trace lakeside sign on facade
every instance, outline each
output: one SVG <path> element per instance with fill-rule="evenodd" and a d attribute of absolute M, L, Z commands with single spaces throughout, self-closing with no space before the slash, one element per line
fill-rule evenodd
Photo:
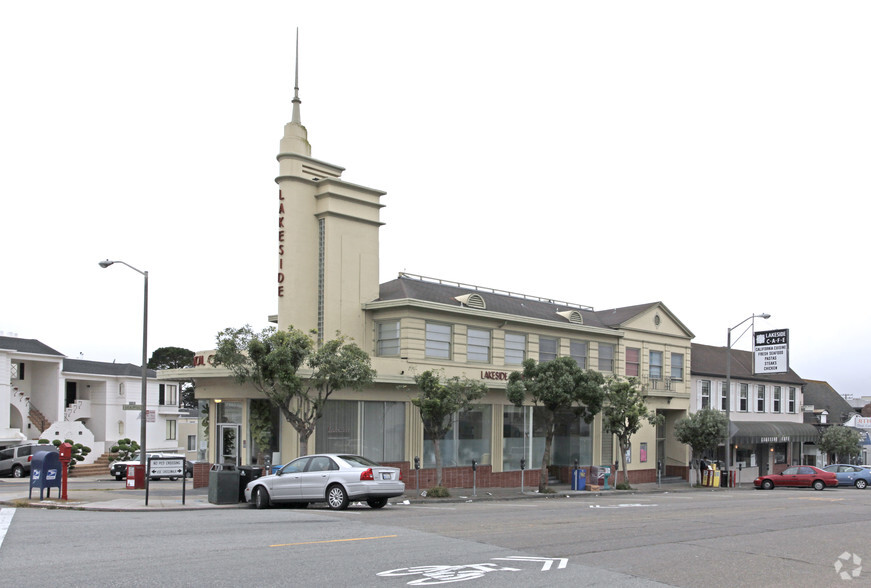
<path fill-rule="evenodd" d="M 788 349 L 788 329 L 756 332 L 754 338 L 754 374 L 768 374 L 785 373 L 789 372 Z"/>

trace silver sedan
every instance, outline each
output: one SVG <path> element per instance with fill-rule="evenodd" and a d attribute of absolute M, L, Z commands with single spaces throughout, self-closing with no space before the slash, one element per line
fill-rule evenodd
<path fill-rule="evenodd" d="M 261 509 L 277 503 L 289 503 L 305 507 L 308 503 L 326 502 L 331 509 L 344 510 L 351 501 L 364 501 L 372 508 L 380 508 L 386 505 L 389 498 L 404 495 L 405 487 L 399 468 L 383 466 L 362 456 L 339 454 L 316 454 L 299 458 L 283 466 L 274 474 L 258 478 L 247 484 L 244 492 L 246 501 Z"/>

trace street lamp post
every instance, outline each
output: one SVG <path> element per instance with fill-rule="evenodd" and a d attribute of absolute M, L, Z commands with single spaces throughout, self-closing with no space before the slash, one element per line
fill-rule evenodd
<path fill-rule="evenodd" d="M 771 315 L 766 313 L 752 315 L 743 320 L 732 328 L 727 329 L 726 368 L 726 406 L 727 430 L 724 465 L 727 479 L 729 475 L 731 458 L 731 439 L 732 435 L 731 430 L 731 349 L 733 344 L 731 338 L 732 331 L 736 329 L 748 321 L 757 317 L 765 319 L 769 319 Z M 727 480 L 727 486 L 729 485 Z"/>
<path fill-rule="evenodd" d="M 147 413 L 146 409 L 147 405 L 147 336 L 148 314 L 148 272 L 140 270 L 123 261 L 118 260 L 110 261 L 109 259 L 99 262 L 100 267 L 106 268 L 116 263 L 124 265 L 144 276 L 143 330 L 142 339 L 141 380 L 140 435 L 140 464 L 144 470 L 146 466 L 146 417 Z"/>

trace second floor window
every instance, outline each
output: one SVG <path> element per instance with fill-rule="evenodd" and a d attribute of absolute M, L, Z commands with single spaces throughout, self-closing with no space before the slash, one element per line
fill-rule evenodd
<path fill-rule="evenodd" d="M 765 412 L 765 385 L 757 385 L 757 403 L 756 412 Z"/>
<path fill-rule="evenodd" d="M 684 367 L 683 363 L 684 355 L 677 353 L 671 353 L 671 380 L 683 381 L 683 371 Z"/>
<path fill-rule="evenodd" d="M 651 380 L 658 380 L 662 379 L 663 361 L 663 355 L 661 351 L 650 351 L 650 361 L 649 372 Z"/>
<path fill-rule="evenodd" d="M 640 377 L 640 349 L 634 348 L 626 348 L 626 366 L 625 371 L 627 377 Z"/>
<path fill-rule="evenodd" d="M 376 324 L 376 354 L 379 356 L 398 356 L 400 352 L 400 329 L 398 320 L 380 322 Z"/>
<path fill-rule="evenodd" d="M 557 357 L 557 339 L 548 337 L 539 337 L 539 362 L 551 361 Z"/>
<path fill-rule="evenodd" d="M 746 412 L 748 411 L 749 402 L 748 398 L 749 394 L 749 384 L 740 383 L 739 400 L 739 411 Z"/>
<path fill-rule="evenodd" d="M 730 409 L 729 405 L 730 401 L 728 390 L 726 382 L 721 382 L 721 410 L 726 411 Z"/>
<path fill-rule="evenodd" d="M 701 386 L 700 409 L 706 409 L 711 408 L 711 382 L 707 380 L 701 380 Z"/>
<path fill-rule="evenodd" d="M 176 420 L 166 420 L 166 440 L 176 440 Z"/>
<path fill-rule="evenodd" d="M 587 343 L 583 341 L 578 341 L 572 340 L 570 343 L 570 357 L 573 358 L 581 369 L 587 369 Z"/>
<path fill-rule="evenodd" d="M 467 361 L 482 362 L 490 362 L 490 331 L 470 328 L 467 331 Z"/>
<path fill-rule="evenodd" d="M 782 412 L 781 407 L 781 387 L 775 385 L 773 395 L 773 412 L 778 413 Z"/>
<path fill-rule="evenodd" d="M 787 408 L 789 413 L 796 413 L 797 403 L 796 405 L 797 397 L 797 392 L 795 387 L 790 387 L 788 394 L 788 406 Z"/>
<path fill-rule="evenodd" d="M 526 335 L 515 333 L 505 333 L 505 365 L 520 365 L 526 357 Z"/>
<path fill-rule="evenodd" d="M 600 343 L 598 345 L 598 370 L 604 372 L 613 372 L 614 348 L 614 344 Z"/>
<path fill-rule="evenodd" d="M 426 336 L 425 351 L 426 357 L 444 359 L 450 359 L 451 344 L 451 326 L 446 324 L 432 323 L 427 322 L 426 325 Z"/>

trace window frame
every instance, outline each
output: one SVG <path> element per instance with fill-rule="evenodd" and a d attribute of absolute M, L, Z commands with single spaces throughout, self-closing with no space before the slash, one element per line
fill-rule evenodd
<path fill-rule="evenodd" d="M 626 377 L 641 377 L 641 348 L 627 347 L 625 354 L 626 359 L 625 362 L 625 373 Z"/>
<path fill-rule="evenodd" d="M 670 376 L 672 380 L 683 381 L 684 377 L 684 354 L 680 353 L 672 352 L 671 355 Z M 677 368 L 677 374 L 675 371 Z"/>
<path fill-rule="evenodd" d="M 466 358 L 467 362 L 484 363 L 490 363 L 492 358 L 492 331 L 488 329 L 483 329 L 476 327 L 467 327 L 466 338 Z M 486 334 L 486 345 L 475 344 L 474 347 L 471 342 L 472 338 L 471 333 L 473 332 L 481 334 Z M 481 359 L 481 354 L 479 350 L 486 350 L 486 358 Z M 475 348 L 476 357 L 472 359 L 472 348 Z M 482 342 L 484 337 L 479 337 Z"/>
<path fill-rule="evenodd" d="M 166 440 L 177 440 L 177 421 L 174 419 L 166 419 Z"/>
<path fill-rule="evenodd" d="M 614 371 L 614 361 L 615 345 L 611 343 L 605 343 L 599 342 L 597 345 L 597 350 L 598 354 L 597 363 L 598 371 L 613 373 Z M 603 348 L 609 349 L 610 356 L 604 359 L 602 355 Z"/>
<path fill-rule="evenodd" d="M 560 341 L 558 337 L 543 336 L 539 336 L 539 363 L 550 361 L 559 357 L 559 349 Z M 543 351 L 543 342 L 553 342 L 553 353 L 548 353 L 548 355 L 553 355 L 547 359 L 543 359 L 544 352 Z"/>
<path fill-rule="evenodd" d="M 425 336 L 425 357 L 431 359 L 440 359 L 450 361 L 452 357 L 453 325 L 446 323 L 431 321 L 426 321 L 424 330 Z M 441 329 L 447 327 L 447 341 L 430 336 L 436 334 L 435 329 Z M 441 350 L 437 347 L 430 346 L 433 344 L 441 345 L 446 343 L 447 349 L 442 356 Z M 437 335 L 443 336 L 444 332 Z M 432 334 L 430 328 L 434 328 Z"/>
<path fill-rule="evenodd" d="M 722 412 L 727 412 L 730 407 L 730 396 L 728 393 L 727 382 L 722 380 L 720 388 L 721 401 L 720 403 Z"/>
<path fill-rule="evenodd" d="M 527 356 L 527 336 L 525 333 L 511 332 L 506 332 L 504 336 L 504 347 L 505 349 L 504 360 L 505 365 L 521 365 Z M 515 363 L 514 359 L 518 350 L 520 355 L 520 360 Z M 510 343 L 509 342 L 511 338 L 517 338 Z M 515 346 L 517 343 L 521 343 L 520 347 Z M 508 361 L 510 356 L 513 361 Z M 510 349 L 512 353 L 508 353 Z"/>
<path fill-rule="evenodd" d="M 400 344 L 401 327 L 399 319 L 377 320 L 375 326 L 375 355 L 379 357 L 398 357 L 401 353 L 401 342 Z M 395 326 L 395 337 L 385 337 L 385 332 L 384 327 L 389 325 Z M 395 341 L 395 353 L 390 352 L 394 346 L 392 345 L 385 345 L 386 342 L 392 342 Z"/>
<path fill-rule="evenodd" d="M 756 413 L 766 413 L 766 393 L 764 385 L 758 384 L 756 394 Z"/>
<path fill-rule="evenodd" d="M 782 386 L 774 386 L 772 400 L 772 413 L 781 413 L 783 405 L 782 402 Z"/>
<path fill-rule="evenodd" d="M 664 355 L 661 350 L 651 350 L 649 353 L 649 361 L 648 372 L 651 380 L 663 380 Z M 653 359 L 658 356 L 658 360 L 656 363 Z"/>
<path fill-rule="evenodd" d="M 589 355 L 589 345 L 588 341 L 576 340 L 572 339 L 569 344 L 569 349 L 570 357 L 575 360 L 578 365 L 581 369 L 586 369 L 587 367 Z M 583 353 L 581 356 L 575 352 L 577 347 L 583 347 Z"/>
<path fill-rule="evenodd" d="M 739 412 L 748 412 L 749 406 L 749 385 L 746 383 L 739 383 Z"/>
<path fill-rule="evenodd" d="M 712 407 L 711 402 L 711 380 L 700 380 L 700 392 L 699 409 L 704 410 Z"/>

